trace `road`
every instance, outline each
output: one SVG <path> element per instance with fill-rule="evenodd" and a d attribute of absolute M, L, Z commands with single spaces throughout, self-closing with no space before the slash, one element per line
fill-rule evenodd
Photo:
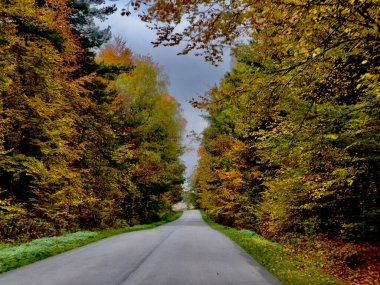
<path fill-rule="evenodd" d="M 171 223 L 149 230 L 123 234 L 102 240 L 0 275 L 0 285 L 130 285 L 223 285 L 227 284 L 234 285 L 252 284 L 263 285 L 278 285 L 282 284 L 248 255 L 230 239 L 209 227 L 202 219 L 199 210 L 185 211 L 180 219 Z"/>

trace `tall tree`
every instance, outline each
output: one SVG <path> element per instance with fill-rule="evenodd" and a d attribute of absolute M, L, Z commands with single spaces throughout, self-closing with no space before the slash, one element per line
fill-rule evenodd
<path fill-rule="evenodd" d="M 378 24 L 374 20 L 379 13 L 379 5 L 373 1 L 319 1 L 254 2 L 236 1 L 231 6 L 239 3 L 238 10 L 248 3 L 250 8 L 237 13 L 242 17 L 255 10 L 255 17 L 236 25 L 233 29 L 242 28 L 251 38 L 251 43 L 244 45 L 238 45 L 234 53 L 238 61 L 234 71 L 225 78 L 219 90 L 212 92 L 202 101 L 194 104 L 205 108 L 217 119 L 214 125 L 222 132 L 229 130 L 228 137 L 241 140 L 257 159 L 264 178 L 265 190 L 257 201 L 258 205 L 252 213 L 258 218 L 256 226 L 266 235 L 278 236 L 288 231 L 306 234 L 325 233 L 350 239 L 376 240 L 379 202 L 378 158 L 378 123 L 379 119 L 378 74 L 379 64 L 378 60 L 379 44 L 377 32 Z M 221 10 L 207 16 L 211 27 L 224 27 L 229 24 L 222 19 L 233 15 Z M 204 44 L 212 44 L 206 37 L 209 31 L 203 30 Z M 228 121 L 214 115 L 219 113 L 232 118 Z M 187 28 L 194 33 L 200 29 L 196 25 Z M 213 2 L 211 10 L 220 5 Z M 189 14 L 195 15 L 193 10 L 188 10 Z M 220 41 L 229 36 L 225 33 Z"/>
<path fill-rule="evenodd" d="M 44 230 L 55 227 L 70 228 L 76 224 L 80 205 L 86 203 L 87 197 L 84 192 L 80 177 L 81 171 L 75 168 L 74 163 L 80 156 L 84 146 L 74 144 L 77 138 L 78 111 L 90 102 L 84 98 L 80 97 L 79 93 L 84 91 L 81 86 L 82 78 L 74 79 L 70 75 L 76 67 L 76 58 L 83 52 L 76 38 L 72 33 L 70 24 L 66 21 L 71 11 L 65 1 L 45 1 L 41 2 L 29 1 L 2 1 L 1 25 L 2 37 L 2 60 L 5 70 L 1 86 L 2 117 L 6 122 L 4 133 L 4 154 L 0 163 L 1 188 L 5 190 L 2 194 L 4 198 L 12 199 L 29 209 L 26 219 L 32 218 L 28 221 L 13 221 L 18 225 L 6 227 L 23 232 L 22 226 L 38 233 L 40 225 Z M 38 222 L 41 217 L 44 222 Z M 24 222 L 30 225 L 25 227 Z"/>
<path fill-rule="evenodd" d="M 80 228 L 101 228 L 139 223 L 167 214 L 169 206 L 177 197 L 181 187 L 183 167 L 178 158 L 181 151 L 180 143 L 181 117 L 178 103 L 166 93 L 165 82 L 150 61 L 146 61 L 147 68 L 131 72 L 133 62 L 130 51 L 120 39 L 106 45 L 96 63 L 91 48 L 98 46 L 109 37 L 108 30 L 101 31 L 93 25 L 93 17 L 104 17 L 113 11 L 113 7 L 94 9 L 105 1 L 27 1 L 1 1 L 0 22 L 0 62 L 2 69 L 0 80 L 0 233 L 1 239 L 32 238 Z M 147 89 L 144 81 L 138 81 L 134 86 L 147 91 L 143 94 L 124 94 L 115 82 L 129 77 L 134 85 L 132 78 L 150 78 L 151 84 Z M 144 168 L 152 170 L 157 181 L 144 174 Z M 151 109 L 155 111 L 153 120 L 144 117 Z M 126 103 L 132 97 L 135 101 L 131 110 Z M 147 95 L 145 104 L 138 96 Z"/>
<path fill-rule="evenodd" d="M 134 63 L 136 68 L 125 76 L 120 76 L 116 83 L 116 87 L 123 102 L 126 118 L 126 122 L 133 130 L 130 135 L 131 142 L 136 148 L 135 155 L 137 159 L 133 172 L 133 181 L 142 194 L 140 202 L 140 214 L 147 220 L 154 218 L 163 208 L 171 206 L 162 204 L 165 193 L 172 193 L 171 197 L 176 198 L 180 195 L 173 193 L 178 192 L 182 189 L 176 186 L 183 184 L 183 174 L 184 168 L 179 159 L 182 149 L 180 143 L 184 121 L 181 115 L 178 103 L 168 94 L 166 89 L 167 81 L 162 72 L 149 58 L 138 58 Z"/>

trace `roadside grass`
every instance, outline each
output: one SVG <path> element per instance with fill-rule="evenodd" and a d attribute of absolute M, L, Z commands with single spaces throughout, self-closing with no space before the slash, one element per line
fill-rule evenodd
<path fill-rule="evenodd" d="M 182 212 L 178 212 L 157 222 L 150 224 L 139 225 L 115 229 L 110 229 L 99 231 L 80 231 L 56 237 L 49 237 L 37 239 L 30 242 L 16 245 L 10 245 L 0 244 L 0 273 L 8 271 L 64 252 L 75 248 L 80 247 L 99 240 L 116 235 L 130 232 L 151 229 L 178 219 L 182 214 Z"/>
<path fill-rule="evenodd" d="M 203 219 L 213 228 L 224 234 L 233 240 L 259 263 L 285 284 L 294 285 L 340 285 L 344 283 L 338 279 L 322 271 L 322 268 L 315 262 L 302 260 L 288 252 L 284 247 L 277 243 L 267 240 L 263 238 L 253 231 L 244 229 L 240 230 L 235 229 L 215 223 L 204 211 L 201 211 Z"/>

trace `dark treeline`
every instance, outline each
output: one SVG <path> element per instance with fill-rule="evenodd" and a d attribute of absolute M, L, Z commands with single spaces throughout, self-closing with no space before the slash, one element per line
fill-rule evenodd
<path fill-rule="evenodd" d="M 178 103 L 167 92 L 167 84 L 159 68 L 148 58 L 133 56 L 122 40 L 117 38 L 101 48 L 99 56 L 96 60 L 94 50 L 110 39 L 110 29 L 101 30 L 94 25 L 94 18 L 103 18 L 115 11 L 115 7 L 99 7 L 104 1 L 54 0 L 39 1 L 31 0 L 1 0 L 0 5 L 0 240 L 7 241 L 28 239 L 86 228 L 105 228 L 137 224 L 155 220 L 169 213 L 171 204 L 180 198 L 184 167 L 179 159 L 182 149 L 180 143 L 181 130 L 184 124 Z"/>

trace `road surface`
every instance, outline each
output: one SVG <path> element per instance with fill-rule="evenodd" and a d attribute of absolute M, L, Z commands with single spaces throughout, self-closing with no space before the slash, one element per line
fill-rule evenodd
<path fill-rule="evenodd" d="M 209 227 L 202 219 L 198 210 L 184 212 L 179 220 L 151 230 L 133 232 L 119 235 L 99 241 L 0 275 L 0 285 L 130 285 L 223 285 L 227 284 L 236 285 L 250 284 L 265 285 L 277 285 L 282 284 L 274 277 L 250 257 L 239 247 L 227 237 Z"/>

